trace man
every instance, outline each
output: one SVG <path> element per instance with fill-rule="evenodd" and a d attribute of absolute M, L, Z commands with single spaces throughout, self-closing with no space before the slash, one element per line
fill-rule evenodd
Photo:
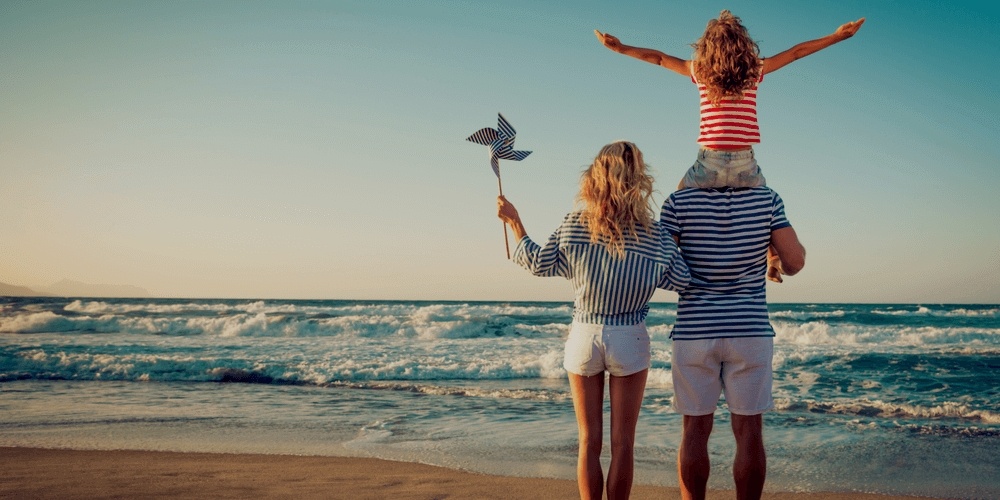
<path fill-rule="evenodd" d="M 765 292 L 768 244 L 773 245 L 776 255 L 771 262 L 782 274 L 793 275 L 804 267 L 805 251 L 785 216 L 783 203 L 778 194 L 766 187 L 752 188 L 686 189 L 675 192 L 663 204 L 660 223 L 677 241 L 690 268 L 690 286 L 679 294 L 677 317 L 673 331 L 672 375 L 675 393 L 673 405 L 683 416 L 683 432 L 678 457 L 678 471 L 683 499 L 704 499 L 710 468 L 707 446 L 720 394 L 724 393 L 731 416 L 737 448 L 733 471 L 738 499 L 760 499 L 766 474 L 766 459 L 762 437 L 762 413 L 773 407 L 771 364 L 774 332 L 769 321 Z"/>

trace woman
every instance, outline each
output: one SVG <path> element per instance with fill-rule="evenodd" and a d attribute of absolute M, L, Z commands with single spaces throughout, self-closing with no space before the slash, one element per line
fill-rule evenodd
<path fill-rule="evenodd" d="M 528 237 L 515 207 L 502 196 L 498 198 L 498 216 L 512 227 L 519 241 L 513 258 L 516 262 L 538 276 L 560 276 L 571 280 L 575 292 L 574 318 L 565 347 L 564 367 L 567 371 L 579 430 L 578 483 L 581 498 L 601 499 L 604 487 L 601 464 L 602 428 L 605 370 L 610 374 L 611 432 L 612 457 L 608 476 L 607 495 L 609 499 L 628 498 L 633 476 L 633 450 L 635 430 L 650 363 L 650 344 L 644 321 L 651 296 L 657 287 L 680 291 L 690 280 L 688 267 L 673 239 L 655 221 L 651 203 L 653 180 L 638 148 L 630 142 L 618 141 L 604 147 L 582 176 L 578 199 L 584 209 L 569 213 L 544 246 L 539 246 Z"/>

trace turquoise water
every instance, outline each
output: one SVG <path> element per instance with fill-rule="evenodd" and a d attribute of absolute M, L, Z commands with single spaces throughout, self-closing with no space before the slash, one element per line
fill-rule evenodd
<path fill-rule="evenodd" d="M 369 456 L 416 461 L 489 473 L 574 478 L 576 430 L 568 389 L 561 367 L 562 342 L 571 318 L 571 304 L 555 303 L 1 298 L 0 309 L 0 445 L 112 449 L 121 448 Z M 775 331 L 775 410 L 765 416 L 770 491 L 861 491 L 975 498 L 1000 498 L 1000 305 L 777 304 L 769 307 Z M 670 407 L 670 330 L 676 314 L 674 304 L 654 304 L 647 322 L 652 336 L 653 363 L 637 436 L 638 482 L 676 485 L 674 465 L 681 419 Z M 712 442 L 713 488 L 729 488 L 732 447 L 726 411 L 720 408 Z"/>

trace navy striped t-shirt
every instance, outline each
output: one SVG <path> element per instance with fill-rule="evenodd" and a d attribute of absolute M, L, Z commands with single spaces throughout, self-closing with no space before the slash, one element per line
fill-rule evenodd
<path fill-rule="evenodd" d="M 690 280 L 688 267 L 672 237 L 655 224 L 650 227 L 648 235 L 638 228 L 639 240 L 626 238 L 623 258 L 610 255 L 605 245 L 591 243 L 589 232 L 581 220 L 581 211 L 569 213 L 544 246 L 540 246 L 525 235 L 518 243 L 512 260 L 537 276 L 560 276 L 571 280 L 575 292 L 574 309 L 574 322 L 611 325 L 629 325 L 643 322 L 648 311 L 648 303 L 656 288 L 678 291 L 684 288 Z"/>
<path fill-rule="evenodd" d="M 671 194 L 662 207 L 660 223 L 666 233 L 679 237 L 679 245 L 690 268 L 691 282 L 679 295 L 677 316 L 672 335 L 674 340 L 775 336 L 769 321 L 765 290 L 768 248 L 772 231 L 791 225 L 785 216 L 783 203 L 779 195 L 767 187 L 756 188 L 684 189 Z"/>

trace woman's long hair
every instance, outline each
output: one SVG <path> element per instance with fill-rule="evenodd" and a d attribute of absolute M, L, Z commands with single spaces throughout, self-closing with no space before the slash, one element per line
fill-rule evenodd
<path fill-rule="evenodd" d="M 584 205 L 581 219 L 589 231 L 593 243 L 602 243 L 612 255 L 623 258 L 626 237 L 638 238 L 639 227 L 648 234 L 653 221 L 654 213 L 651 206 L 653 187 L 653 178 L 648 172 L 648 166 L 644 163 L 641 151 L 632 143 L 625 141 L 617 141 L 603 147 L 590 167 L 582 174 L 580 190 L 577 200 Z"/>
<path fill-rule="evenodd" d="M 702 37 L 692 45 L 695 50 L 693 69 L 698 81 L 706 85 L 710 102 L 717 104 L 726 97 L 742 98 L 744 90 L 751 88 L 761 77 L 761 64 L 758 44 L 751 39 L 747 30 L 741 23 L 740 19 L 727 10 L 723 10 L 718 18 L 710 20 Z"/>

